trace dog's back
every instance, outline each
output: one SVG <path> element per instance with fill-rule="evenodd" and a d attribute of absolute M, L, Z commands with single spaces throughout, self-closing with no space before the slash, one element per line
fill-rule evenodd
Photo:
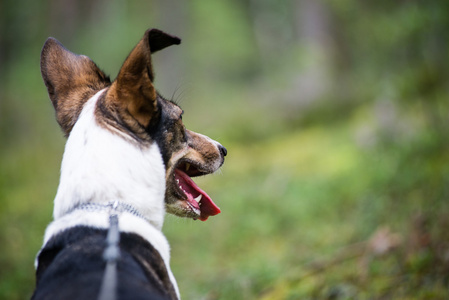
<path fill-rule="evenodd" d="M 68 230 L 53 237 L 49 240 L 38 256 L 37 285 L 32 300 L 45 299 L 78 299 L 82 300 L 97 299 L 100 292 L 101 283 L 105 272 L 105 263 L 103 256 L 107 231 L 103 229 L 96 229 L 89 227 L 79 226 Z M 137 234 L 127 233 L 120 233 L 120 257 L 117 263 L 117 285 L 115 289 L 118 299 L 177 299 L 175 290 L 168 275 L 167 270 L 159 253 L 151 244 Z"/>

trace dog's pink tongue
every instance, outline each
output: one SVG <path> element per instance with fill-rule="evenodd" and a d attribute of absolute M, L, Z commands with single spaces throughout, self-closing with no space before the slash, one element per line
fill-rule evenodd
<path fill-rule="evenodd" d="M 201 213 L 199 219 L 202 221 L 206 221 L 209 216 L 213 216 L 218 214 L 222 211 L 220 209 L 205 192 L 198 187 L 195 183 L 187 174 L 177 168 L 175 171 L 175 179 L 180 181 L 178 183 L 186 194 L 188 199 L 187 200 L 190 204 L 192 206 L 200 210 Z M 198 202 L 194 199 L 201 195 L 201 200 Z"/>

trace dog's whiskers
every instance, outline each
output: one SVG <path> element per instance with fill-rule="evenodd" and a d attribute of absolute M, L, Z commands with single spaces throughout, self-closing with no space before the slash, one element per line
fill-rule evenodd
<path fill-rule="evenodd" d="M 188 97 L 184 96 L 191 93 L 188 93 L 188 84 L 178 84 L 178 85 L 173 92 L 172 96 L 170 100 L 174 102 L 175 104 L 179 105 Z"/>

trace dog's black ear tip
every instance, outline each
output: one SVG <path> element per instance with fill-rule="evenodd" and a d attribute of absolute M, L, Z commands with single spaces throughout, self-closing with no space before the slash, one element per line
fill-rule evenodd
<path fill-rule="evenodd" d="M 148 40 L 148 42 L 150 46 L 151 52 L 154 53 L 167 47 L 173 45 L 177 45 L 181 44 L 181 38 L 166 33 L 158 29 L 152 28 L 154 29 L 149 29 L 145 32 L 145 36 Z"/>

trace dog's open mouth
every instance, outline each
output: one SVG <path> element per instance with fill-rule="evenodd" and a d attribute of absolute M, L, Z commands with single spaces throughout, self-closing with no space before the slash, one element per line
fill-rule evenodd
<path fill-rule="evenodd" d="M 192 177 L 208 174 L 210 172 L 202 172 L 192 164 L 184 162 L 177 167 L 174 171 L 174 178 L 178 191 L 197 217 L 192 217 L 195 219 L 199 219 L 202 221 L 206 221 L 209 216 L 213 216 L 218 214 L 221 212 L 219 207 L 214 203 L 207 193 L 200 189 L 197 185 L 191 178 Z"/>

